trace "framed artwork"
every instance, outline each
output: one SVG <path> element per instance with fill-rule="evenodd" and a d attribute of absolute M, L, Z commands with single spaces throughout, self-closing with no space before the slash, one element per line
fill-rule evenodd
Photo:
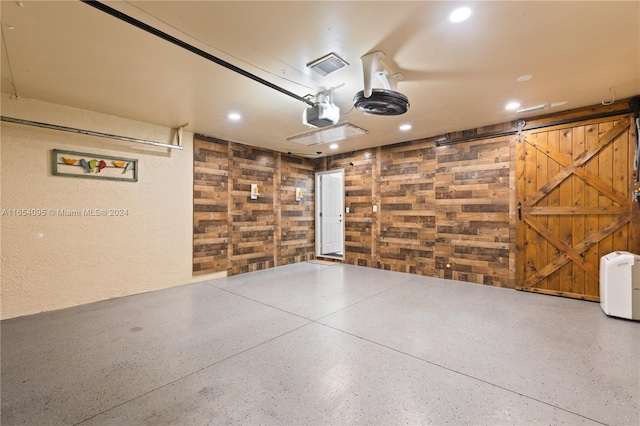
<path fill-rule="evenodd" d="M 54 149 L 52 153 L 52 165 L 53 175 L 97 179 L 137 182 L 138 178 L 138 160 L 129 158 L 100 155 L 87 153 Z"/>

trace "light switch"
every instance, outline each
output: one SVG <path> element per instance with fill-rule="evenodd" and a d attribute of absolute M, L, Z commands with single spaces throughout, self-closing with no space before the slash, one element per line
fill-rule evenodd
<path fill-rule="evenodd" d="M 374 213 L 377 212 L 377 206 L 375 203 L 373 206 L 373 211 Z"/>

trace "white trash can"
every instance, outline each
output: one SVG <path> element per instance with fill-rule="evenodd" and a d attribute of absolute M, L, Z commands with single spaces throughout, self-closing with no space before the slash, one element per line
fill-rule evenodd
<path fill-rule="evenodd" d="M 600 278 L 599 289 L 601 306 L 606 315 L 636 320 L 640 320 L 640 255 L 620 251 L 608 254 L 602 257 L 600 261 Z"/>

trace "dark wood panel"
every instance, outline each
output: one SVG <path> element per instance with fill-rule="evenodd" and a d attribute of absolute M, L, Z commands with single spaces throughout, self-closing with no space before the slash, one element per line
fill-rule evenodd
<path fill-rule="evenodd" d="M 383 147 L 381 151 L 380 180 L 380 237 L 378 259 L 379 267 L 390 270 L 433 276 L 435 266 L 434 251 L 436 231 L 434 202 L 435 198 L 434 181 L 436 165 L 435 155 L 433 147 L 419 142 L 414 142 L 409 145 L 401 146 L 395 145 Z"/>
<path fill-rule="evenodd" d="M 437 173 L 435 179 L 436 233 L 435 276 L 497 286 L 514 287 L 514 280 L 508 268 L 515 243 L 510 232 L 510 181 L 512 170 L 511 137 L 502 137 L 435 148 Z"/>
<path fill-rule="evenodd" d="M 193 251 L 193 271 L 194 275 L 204 274 L 228 270 L 229 231 L 227 221 L 228 199 L 227 195 L 229 178 L 228 144 L 224 141 L 207 141 L 194 139 L 194 196 Z"/>
<path fill-rule="evenodd" d="M 315 162 L 309 159 L 286 155 L 245 145 L 196 136 L 194 143 L 194 215 L 193 238 L 193 275 L 224 272 L 229 275 L 253 271 L 312 259 L 314 255 L 314 178 Z M 258 199 L 252 200 L 250 196 L 251 184 L 257 184 L 260 192 Z M 295 191 L 298 187 L 303 189 L 304 199 L 296 202 Z"/>

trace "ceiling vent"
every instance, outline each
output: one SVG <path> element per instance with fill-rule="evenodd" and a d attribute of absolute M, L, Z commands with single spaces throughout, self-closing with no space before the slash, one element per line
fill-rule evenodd
<path fill-rule="evenodd" d="M 350 138 L 368 134 L 367 130 L 357 127 L 347 122 L 336 125 L 305 133 L 287 138 L 288 141 L 308 146 L 336 142 Z"/>
<path fill-rule="evenodd" d="M 357 93 L 354 97 L 354 106 L 359 110 L 369 114 L 391 116 L 404 114 L 408 110 L 410 105 L 408 98 L 404 95 L 396 91 L 398 82 L 403 78 L 402 73 L 393 73 L 382 61 L 387 57 L 382 51 L 377 51 L 365 55 L 361 57 L 363 65 L 364 79 L 364 90 Z M 380 89 L 376 89 L 372 88 L 374 75 L 380 78 L 384 88 Z"/>
<path fill-rule="evenodd" d="M 333 72 L 345 67 L 349 65 L 348 63 L 339 57 L 335 53 L 331 53 L 307 64 L 307 66 L 316 72 L 323 76 L 325 76 Z"/>

